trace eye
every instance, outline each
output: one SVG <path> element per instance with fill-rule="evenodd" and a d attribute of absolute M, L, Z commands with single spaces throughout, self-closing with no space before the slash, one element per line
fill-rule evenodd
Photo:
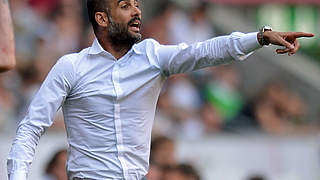
<path fill-rule="evenodd" d="M 125 4 L 121 6 L 122 9 L 126 9 L 130 7 L 129 6 L 128 4 Z"/>

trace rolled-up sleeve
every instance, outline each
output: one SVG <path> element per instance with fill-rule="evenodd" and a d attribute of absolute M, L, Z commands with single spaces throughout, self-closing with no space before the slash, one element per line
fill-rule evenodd
<path fill-rule="evenodd" d="M 160 65 L 160 67 L 165 75 L 169 76 L 169 75 L 188 72 L 207 67 L 212 66 L 229 63 L 234 60 L 243 60 L 250 56 L 253 52 L 253 51 L 262 47 L 258 42 L 257 37 L 257 32 L 247 34 L 238 32 L 235 32 L 230 35 L 226 36 L 222 36 L 210 39 L 203 42 L 200 42 L 189 45 L 183 43 L 178 45 L 173 46 L 157 45 L 155 49 L 156 56 Z"/>
<path fill-rule="evenodd" d="M 27 113 L 24 119 L 19 124 L 13 144 L 7 160 L 7 168 L 10 180 L 23 180 L 27 178 L 27 175 L 34 156 L 35 150 L 41 136 L 45 131 L 49 127 L 52 125 L 55 113 L 61 106 L 71 89 L 74 78 L 74 69 L 72 63 L 68 58 L 64 56 L 56 63 L 49 73 L 38 92 L 35 96 L 30 105 Z"/>

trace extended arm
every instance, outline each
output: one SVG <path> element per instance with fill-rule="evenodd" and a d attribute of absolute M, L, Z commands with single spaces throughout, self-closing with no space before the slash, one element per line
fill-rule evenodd
<path fill-rule="evenodd" d="M 0 32 L 1 36 L 0 41 L 0 72 L 8 71 L 9 70 L 15 67 L 16 62 L 15 59 L 14 35 L 13 31 L 13 27 L 9 8 L 8 0 L 0 0 Z"/>
<path fill-rule="evenodd" d="M 262 47 L 259 43 L 257 37 L 257 33 L 250 33 L 246 34 L 238 32 L 235 32 L 228 36 L 222 36 L 210 39 L 203 42 L 196 43 L 191 45 L 184 44 L 180 44 L 176 46 L 168 46 L 160 45 L 156 46 L 155 51 L 156 56 L 160 65 L 162 72 L 167 76 L 174 74 L 188 72 L 207 67 L 216 65 L 225 64 L 229 63 L 234 60 L 243 60 L 250 56 L 254 50 Z"/>
<path fill-rule="evenodd" d="M 24 119 L 21 122 L 18 127 L 16 137 L 13 143 L 7 162 L 8 173 L 11 180 L 26 180 L 29 169 L 34 156 L 35 150 L 41 135 L 43 134 L 48 127 L 52 125 L 55 113 L 60 107 L 70 91 L 72 82 L 74 77 L 72 64 L 67 58 L 61 58 L 52 69 L 33 100 Z"/>
<path fill-rule="evenodd" d="M 259 42 L 258 33 L 249 33 L 247 34 L 236 32 L 228 36 L 222 36 L 207 40 L 207 41 L 196 43 L 191 45 L 181 44 L 177 46 L 168 46 L 158 45 L 155 49 L 159 64 L 164 74 L 168 76 L 172 74 L 183 73 L 188 72 L 202 68 L 217 65 L 229 63 L 233 60 L 243 60 L 252 54 L 253 51 L 262 47 L 261 42 Z M 285 32 L 265 31 L 262 37 L 271 44 L 285 47 L 282 49 L 277 49 L 277 54 L 282 54 L 287 53 L 291 55 L 296 53 L 300 47 L 300 45 L 297 39 L 301 37 L 313 37 L 313 34 L 300 32 Z"/>

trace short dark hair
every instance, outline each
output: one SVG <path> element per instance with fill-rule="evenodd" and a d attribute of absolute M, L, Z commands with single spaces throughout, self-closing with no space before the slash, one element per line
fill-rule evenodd
<path fill-rule="evenodd" d="M 251 177 L 247 180 L 265 180 L 265 177 L 261 175 L 255 175 Z"/>
<path fill-rule="evenodd" d="M 93 27 L 94 31 L 95 31 L 98 25 L 95 19 L 95 13 L 98 12 L 104 12 L 108 13 L 108 11 L 110 0 L 87 0 L 87 8 L 88 12 L 89 20 L 91 23 Z"/>
<path fill-rule="evenodd" d="M 161 167 L 164 174 L 170 173 L 178 173 L 184 177 L 188 177 L 188 179 L 197 180 L 201 180 L 201 178 L 199 174 L 195 168 L 190 164 L 184 163 L 180 163 L 182 164 L 172 165 L 165 165 Z"/>
<path fill-rule="evenodd" d="M 192 165 L 184 163 L 181 164 L 180 163 L 177 167 L 177 170 L 182 174 L 187 177 L 191 178 L 195 180 L 199 180 L 201 179 L 200 176 L 196 170 Z"/>

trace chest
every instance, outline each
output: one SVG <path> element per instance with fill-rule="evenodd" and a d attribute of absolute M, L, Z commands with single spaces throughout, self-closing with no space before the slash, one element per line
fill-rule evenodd
<path fill-rule="evenodd" d="M 127 57 L 118 61 L 107 61 L 103 59 L 98 59 L 93 63 L 84 63 L 80 65 L 77 74 L 78 78 L 68 97 L 69 100 L 81 99 L 85 99 L 86 103 L 95 102 L 95 104 L 100 103 L 114 103 L 114 102 L 129 98 L 148 99 L 149 96 L 155 96 L 159 93 L 164 80 L 159 69 L 156 65 L 150 63 L 147 59 L 142 56 L 135 57 Z"/>

